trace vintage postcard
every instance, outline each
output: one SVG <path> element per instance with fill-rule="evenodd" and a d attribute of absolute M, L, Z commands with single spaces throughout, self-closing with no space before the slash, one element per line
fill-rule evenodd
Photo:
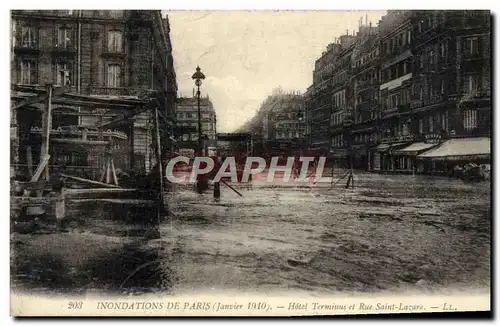
<path fill-rule="evenodd" d="M 492 45 L 491 14 L 489 10 L 271 11 L 61 10 L 11 10 L 10 143 L 10 227 L 11 316 L 297 316 L 432 313 L 491 310 L 491 243 Z"/>

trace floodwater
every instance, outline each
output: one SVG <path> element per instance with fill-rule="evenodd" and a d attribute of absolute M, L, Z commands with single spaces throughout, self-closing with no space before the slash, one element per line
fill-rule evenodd
<path fill-rule="evenodd" d="M 180 294 L 213 291 L 220 293 L 226 291 L 281 293 L 302 291 L 317 293 L 402 291 L 417 289 L 436 291 L 442 289 L 490 287 L 490 231 L 491 223 L 490 186 L 488 182 L 470 183 L 444 178 L 421 176 L 392 176 L 372 174 L 355 174 L 355 189 L 345 189 L 343 181 L 330 190 L 329 183 L 303 186 L 269 185 L 264 182 L 254 182 L 252 186 L 233 185 L 243 196 L 239 196 L 225 185 L 221 185 L 222 197 L 217 203 L 209 192 L 200 196 L 189 187 L 179 189 L 168 198 L 172 215 L 160 224 L 158 237 L 146 237 L 124 231 L 128 226 L 90 215 L 84 227 L 74 227 L 67 233 L 31 234 L 13 234 L 11 238 L 12 252 L 12 288 L 38 292 L 157 293 Z"/>

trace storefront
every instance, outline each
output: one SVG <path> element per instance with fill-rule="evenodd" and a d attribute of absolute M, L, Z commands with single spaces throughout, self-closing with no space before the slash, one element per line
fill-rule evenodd
<path fill-rule="evenodd" d="M 391 171 L 396 171 L 400 170 L 400 161 L 397 152 L 400 148 L 407 146 L 410 143 L 406 142 L 398 142 L 396 143 L 383 143 L 377 146 L 374 151 L 372 156 L 373 156 L 372 170 L 377 171 L 382 171 L 386 172 Z"/>
<path fill-rule="evenodd" d="M 423 172 L 434 174 L 450 174 L 454 167 L 458 165 L 463 165 L 468 163 L 485 164 L 490 164 L 491 158 L 490 152 L 491 148 L 491 142 L 489 137 L 474 137 L 472 138 L 460 138 L 448 139 L 438 146 L 422 153 L 415 158 L 423 164 Z"/>
<path fill-rule="evenodd" d="M 433 143 L 417 142 L 408 146 L 395 151 L 394 153 L 398 158 L 398 164 L 401 170 L 407 172 L 420 172 L 423 170 L 423 166 L 417 164 L 416 156 L 421 153 L 425 151 L 434 147 L 438 146 L 438 143 Z"/>

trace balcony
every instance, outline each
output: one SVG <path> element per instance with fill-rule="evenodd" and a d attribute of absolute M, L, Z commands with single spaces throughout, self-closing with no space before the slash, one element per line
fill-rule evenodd
<path fill-rule="evenodd" d="M 123 49 L 115 48 L 110 48 L 104 47 L 102 54 L 103 57 L 112 58 L 116 58 L 121 59 L 125 58 L 126 54 L 124 50 Z"/>
<path fill-rule="evenodd" d="M 479 61 L 487 59 L 490 59 L 484 55 L 484 52 L 479 52 L 479 51 L 475 53 L 464 53 L 463 56 L 464 61 Z"/>
<path fill-rule="evenodd" d="M 428 99 L 424 100 L 424 105 L 431 105 L 438 104 L 444 102 L 446 102 L 448 99 L 446 95 L 442 94 L 438 95 L 434 95 L 432 96 Z"/>
<path fill-rule="evenodd" d="M 423 100 L 419 99 L 415 100 L 412 100 L 410 103 L 410 109 L 414 109 L 419 108 L 423 106 Z"/>
<path fill-rule="evenodd" d="M 138 97 L 141 92 L 139 89 L 121 87 L 117 88 L 113 87 L 93 86 L 88 88 L 87 93 L 90 95 L 94 95 L 117 96 L 129 96 Z"/>
<path fill-rule="evenodd" d="M 407 104 L 402 104 L 398 106 L 398 112 L 400 113 L 404 113 L 409 112 L 411 108 L 410 103 L 405 103 Z"/>
<path fill-rule="evenodd" d="M 376 85 L 374 80 L 369 79 L 365 81 L 361 81 L 356 84 L 356 92 L 360 92 L 367 89 L 376 87 L 379 85 Z"/>
<path fill-rule="evenodd" d="M 415 135 L 411 134 L 406 135 L 394 136 L 388 137 L 384 137 L 380 139 L 380 143 L 389 143 L 406 142 L 410 142 L 415 140 Z"/>
<path fill-rule="evenodd" d="M 383 112 L 385 116 L 389 115 L 393 115 L 393 114 L 398 112 L 398 106 L 394 106 L 396 107 L 386 108 L 385 109 L 384 107 Z"/>
<path fill-rule="evenodd" d="M 34 40 L 30 40 L 32 41 L 22 41 L 15 45 L 13 50 L 17 53 L 35 54 L 39 53 L 40 50 L 38 42 Z"/>
<path fill-rule="evenodd" d="M 56 55 L 67 56 L 74 56 L 77 50 L 76 45 L 71 42 L 68 42 L 64 44 L 56 44 L 52 51 L 52 53 Z"/>

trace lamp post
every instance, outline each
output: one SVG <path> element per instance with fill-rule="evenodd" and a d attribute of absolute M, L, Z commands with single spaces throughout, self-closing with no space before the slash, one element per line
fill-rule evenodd
<path fill-rule="evenodd" d="M 201 70 L 199 66 L 197 66 L 196 71 L 191 78 L 195 81 L 195 85 L 197 86 L 197 97 L 198 119 L 198 155 L 200 156 L 202 155 L 203 147 L 202 133 L 201 122 L 201 116 L 200 99 L 201 95 L 200 91 L 200 87 L 202 84 L 202 80 L 206 79 L 205 78 L 205 76 L 201 71 Z"/>
<path fill-rule="evenodd" d="M 191 78 L 194 80 L 197 87 L 197 95 L 198 117 L 198 156 L 202 156 L 203 148 L 202 130 L 201 125 L 201 116 L 200 97 L 201 99 L 200 87 L 202 84 L 202 80 L 205 79 L 205 75 L 201 71 L 200 67 L 197 65 L 196 71 Z M 197 190 L 200 194 L 208 188 L 208 180 L 203 176 L 198 175 L 198 179 L 196 185 Z"/>

